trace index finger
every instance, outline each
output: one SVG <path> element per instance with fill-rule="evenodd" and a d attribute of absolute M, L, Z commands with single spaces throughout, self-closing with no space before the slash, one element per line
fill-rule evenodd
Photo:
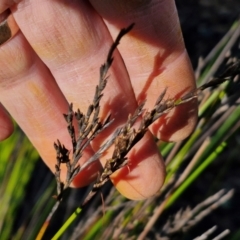
<path fill-rule="evenodd" d="M 175 4 L 173 0 L 150 0 L 138 1 L 134 0 L 130 1 L 124 0 L 105 0 L 101 1 L 91 0 L 92 4 L 95 8 L 103 17 L 110 30 L 111 34 L 114 36 L 118 33 L 119 29 L 134 22 L 135 26 L 131 34 L 124 38 L 119 47 L 120 52 L 124 60 L 129 73 L 136 99 L 141 102 L 147 98 L 146 108 L 151 109 L 160 93 L 167 89 L 166 97 L 171 98 L 178 98 L 196 87 L 193 71 L 184 44 L 177 12 Z M 154 135 L 163 140 L 172 141 L 178 141 L 183 139 L 189 135 L 193 129 L 195 125 L 197 117 L 197 101 L 192 101 L 190 103 L 180 106 L 164 117 L 160 119 L 151 126 L 151 130 Z"/>

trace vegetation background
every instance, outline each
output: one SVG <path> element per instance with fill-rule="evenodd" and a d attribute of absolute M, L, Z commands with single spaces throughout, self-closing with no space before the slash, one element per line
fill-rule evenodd
<path fill-rule="evenodd" d="M 177 0 L 176 3 L 180 19 L 186 47 L 190 56 L 194 69 L 196 69 L 198 63 L 198 59 L 200 56 L 205 57 L 226 33 L 229 29 L 234 21 L 240 17 L 240 2 L 237 0 L 231 0 L 227 1 L 221 0 L 199 0 L 195 1 L 187 0 Z M 218 160 L 209 167 L 186 193 L 181 199 L 182 203 L 179 202 L 180 205 L 196 205 L 202 197 L 207 195 L 211 191 L 216 192 L 219 188 L 235 189 L 235 193 L 233 198 L 229 204 L 222 207 L 217 210 L 198 225 L 194 231 L 203 232 L 206 226 L 210 226 L 216 224 L 222 229 L 229 229 L 232 231 L 240 231 L 240 209 L 239 205 L 240 199 L 240 159 L 239 155 L 240 139 L 240 129 L 238 128 L 234 137 Z M 238 238 L 235 239 L 240 239 L 240 233 Z"/>

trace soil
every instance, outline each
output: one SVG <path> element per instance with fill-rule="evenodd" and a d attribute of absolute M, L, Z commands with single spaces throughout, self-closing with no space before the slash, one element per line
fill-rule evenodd
<path fill-rule="evenodd" d="M 196 67 L 199 56 L 206 56 L 210 51 L 217 43 L 226 33 L 229 29 L 233 23 L 240 15 L 240 4 L 239 0 L 229 0 L 225 1 L 221 0 L 193 0 L 176 0 L 176 3 L 181 23 L 183 34 L 185 41 L 186 47 L 190 56 L 194 68 Z"/>

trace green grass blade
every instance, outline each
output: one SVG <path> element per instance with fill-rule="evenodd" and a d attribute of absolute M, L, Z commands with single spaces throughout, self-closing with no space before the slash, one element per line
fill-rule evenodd
<path fill-rule="evenodd" d="M 203 171 L 215 160 L 216 160 L 218 155 L 222 152 L 226 145 L 226 143 L 224 142 L 219 146 L 218 146 L 214 152 L 195 170 L 177 189 L 171 196 L 166 204 L 165 208 L 167 208 L 172 205 L 185 190 L 196 180 Z"/>
<path fill-rule="evenodd" d="M 64 224 L 54 236 L 52 239 L 52 240 L 56 240 L 60 238 L 71 224 L 74 222 L 81 212 L 82 210 L 79 206 L 75 211 L 68 219 Z"/>
<path fill-rule="evenodd" d="M 1 178 L 2 180 L 0 188 L 1 197 L 0 198 L 0 214 L 1 218 L 0 223 L 1 230 L 0 237 L 2 239 L 11 239 L 12 229 L 13 225 L 16 218 L 16 213 L 19 206 L 21 206 L 23 199 L 25 195 L 25 188 L 31 176 L 31 173 L 35 165 L 35 163 L 39 158 L 37 153 L 33 147 L 27 139 L 23 136 L 22 132 L 18 130 L 8 139 L 0 143 L 0 162 L 4 165 L 5 173 L 1 172 Z"/>
<path fill-rule="evenodd" d="M 169 200 L 167 204 L 168 208 L 183 192 L 203 171 L 208 165 L 212 163 L 223 150 L 226 145 L 226 143 L 222 141 L 230 130 L 232 126 L 234 126 L 237 121 L 239 121 L 240 111 L 240 106 L 238 106 L 228 119 L 223 124 L 217 132 L 212 136 L 211 141 L 209 145 L 203 153 L 199 159 L 200 164 L 195 170 L 178 188 L 172 195 Z"/>

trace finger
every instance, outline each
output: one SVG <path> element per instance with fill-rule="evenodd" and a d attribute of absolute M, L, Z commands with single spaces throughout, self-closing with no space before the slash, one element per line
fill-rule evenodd
<path fill-rule="evenodd" d="M 19 32 L 12 39 L 1 46 L 0 55 L 0 100 L 25 132 L 31 141 L 38 150 L 41 156 L 46 162 L 50 169 L 55 172 L 56 154 L 52 144 L 59 138 L 64 145 L 70 149 L 71 145 L 64 120 L 62 114 L 67 112 L 68 104 L 49 71 L 37 56 L 27 42 L 23 35 Z M 95 164 L 88 169 L 78 177 L 82 180 L 79 184 L 85 185 L 92 181 L 97 170 L 100 166 Z M 93 153 L 89 150 L 84 153 L 82 160 L 83 162 L 90 157 Z M 66 169 L 62 167 L 62 180 L 65 180 L 66 173 Z"/>
<path fill-rule="evenodd" d="M 8 114 L 0 102 L 0 141 L 4 140 L 5 139 L 11 135 L 13 131 L 14 127 L 13 128 L 13 124 Z"/>
<path fill-rule="evenodd" d="M 11 14 L 10 16 L 10 10 L 7 10 L 0 14 L 0 45 L 2 45 L 9 40 L 16 34 L 19 29 Z M 0 141 L 5 139 L 10 136 L 13 131 L 13 124 L 8 114 L 2 105 L 1 103 L 0 106 Z"/>
<path fill-rule="evenodd" d="M 106 58 L 109 49 L 112 43 L 112 39 L 102 20 L 86 1 L 70 1 L 66 4 L 62 1 L 41 1 L 41 2 L 35 1 L 22 2 L 14 13 L 16 19 L 24 34 L 34 49 L 50 70 L 68 101 L 73 103 L 75 109 L 80 108 L 82 112 L 86 112 L 87 108 L 92 101 L 95 87 L 97 85 L 99 76 L 99 68 Z M 103 134 L 93 141 L 93 149 L 97 150 L 104 141 L 111 136 L 112 132 L 119 126 L 126 122 L 129 113 L 133 113 L 137 106 L 134 94 L 125 67 L 117 51 L 114 56 L 114 63 L 109 73 L 110 77 L 101 103 L 102 108 L 100 116 L 103 120 L 110 112 L 114 122 Z M 164 171 L 163 162 L 153 141 L 149 136 L 143 141 L 149 149 L 148 154 L 139 158 L 139 161 L 148 163 L 150 168 L 154 168 L 157 175 L 164 176 Z M 132 164 L 134 166 L 128 174 L 129 179 L 133 175 L 138 177 L 140 182 L 147 188 L 150 180 L 150 176 L 145 176 L 144 166 L 140 164 L 136 165 Z M 145 191 L 144 193 L 134 192 L 129 192 L 125 193 L 123 188 L 121 192 L 130 198 L 137 198 L 148 197 L 154 194 L 161 186 L 163 182 L 163 177 L 159 177 L 151 191 Z M 111 157 L 111 152 L 108 152 L 103 159 L 103 165 L 105 159 Z M 127 189 L 131 180 L 124 182 Z M 155 168 L 157 159 L 159 168 Z M 35 26 L 36 22 L 39 24 L 37 28 Z M 134 157 L 132 163 L 137 159 Z M 137 152 L 139 147 L 134 150 Z"/>
<path fill-rule="evenodd" d="M 14 19 L 12 15 L 11 13 L 10 15 L 10 10 L 7 10 L 0 14 L 0 45 L 4 44 L 6 42 L 12 38 L 19 30 L 19 28 Z"/>
<path fill-rule="evenodd" d="M 22 0 L 1 0 L 0 3 L 0 13 L 1 13 L 3 12 L 17 3 L 18 3 Z"/>
<path fill-rule="evenodd" d="M 165 168 L 162 157 L 158 149 L 156 152 L 156 145 L 151 134 L 147 132 L 144 138 L 138 143 L 136 147 L 131 150 L 127 156 L 128 158 L 128 166 L 118 171 L 111 176 L 111 178 L 118 191 L 129 198 L 135 200 L 139 200 L 148 198 L 156 194 L 160 189 L 165 179 Z"/>
<path fill-rule="evenodd" d="M 195 82 L 192 68 L 185 49 L 175 5 L 173 0 L 134 1 L 120 0 L 106 0 L 102 1 L 90 0 L 95 9 L 103 16 L 113 36 L 118 33 L 119 29 L 134 22 L 135 26 L 133 31 L 125 37 L 119 47 L 119 49 L 127 67 L 136 97 L 139 102 L 147 99 L 146 107 L 151 109 L 160 93 L 167 88 L 166 98 L 178 98 L 195 88 Z M 151 131 L 162 140 L 175 141 L 181 140 L 190 134 L 196 124 L 197 106 L 196 100 L 189 103 L 178 107 L 169 114 L 158 121 L 151 126 Z"/>

